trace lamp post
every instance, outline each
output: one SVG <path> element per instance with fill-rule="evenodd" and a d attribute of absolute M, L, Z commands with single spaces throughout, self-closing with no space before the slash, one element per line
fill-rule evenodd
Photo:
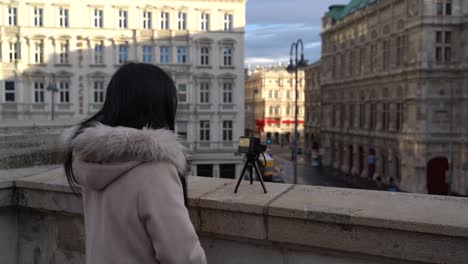
<path fill-rule="evenodd" d="M 253 128 L 252 126 L 253 131 L 252 132 L 252 136 L 255 136 L 256 132 L 256 96 L 258 93 L 259 92 L 258 89 L 254 88 L 253 93 Z"/>
<path fill-rule="evenodd" d="M 297 164 L 298 142 L 298 97 L 299 93 L 298 84 L 298 70 L 307 66 L 306 60 L 304 60 L 303 43 L 301 39 L 300 39 L 292 43 L 290 51 L 290 62 L 286 69 L 290 74 L 295 73 L 295 116 L 294 137 L 293 154 L 292 156 L 294 164 L 294 184 L 297 184 Z M 298 56 L 299 44 L 301 49 L 301 54 L 299 61 Z M 295 50 L 295 54 L 294 63 L 293 62 L 293 53 Z"/>
<path fill-rule="evenodd" d="M 51 91 L 51 120 L 54 120 L 55 116 L 55 93 L 58 92 L 58 88 L 56 86 L 56 78 L 55 74 L 51 74 L 50 73 L 48 82 L 49 81 L 47 89 L 49 91 Z"/>

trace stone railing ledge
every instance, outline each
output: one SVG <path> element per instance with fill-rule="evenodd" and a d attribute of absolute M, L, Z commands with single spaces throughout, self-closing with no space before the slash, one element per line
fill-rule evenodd
<path fill-rule="evenodd" d="M 238 193 L 234 194 L 236 180 L 193 177 L 188 177 L 189 199 L 189 213 L 196 230 L 201 236 L 214 241 L 243 241 L 249 245 L 248 249 L 263 256 L 266 248 L 276 254 L 302 254 L 306 252 L 313 255 L 322 250 L 330 251 L 330 256 L 338 256 L 344 252 L 361 258 L 380 258 L 374 262 L 355 262 L 360 263 L 407 263 L 407 261 L 417 261 L 427 263 L 468 263 L 468 199 L 462 198 L 320 187 L 270 183 L 266 183 L 268 193 L 264 194 L 259 181 L 251 185 L 247 180 L 241 183 Z M 10 216 L 9 221 L 18 221 L 17 226 L 28 225 L 28 215 L 50 215 L 61 219 L 65 231 L 81 222 L 83 211 L 81 197 L 72 193 L 64 175 L 63 168 L 56 168 L 36 175 L 17 178 L 5 178 L 0 186 L 0 204 Z M 36 218 L 43 222 L 50 218 Z M 10 248 L 5 248 L 4 252 L 9 252 Z M 64 219 L 74 219 L 77 221 L 69 221 Z M 25 240 L 21 243 L 33 243 Z M 21 219 L 17 220 L 16 212 Z M 36 226 L 48 226 L 40 224 Z"/>
<path fill-rule="evenodd" d="M 268 209 L 269 216 L 275 216 L 348 225 L 358 225 L 401 230 L 455 236 L 468 237 L 468 199 L 464 198 L 402 193 L 321 187 L 315 186 L 303 186 L 297 185 L 290 191 L 272 203 Z"/>

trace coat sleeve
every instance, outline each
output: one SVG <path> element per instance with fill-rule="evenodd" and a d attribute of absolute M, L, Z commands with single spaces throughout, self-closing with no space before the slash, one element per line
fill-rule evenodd
<path fill-rule="evenodd" d="M 148 167 L 148 171 L 144 178 L 143 185 L 138 197 L 138 208 L 139 216 L 151 241 L 155 253 L 155 257 L 158 262 L 162 264 L 170 263 L 179 264 L 206 264 L 206 259 L 205 254 L 189 216 L 188 211 L 184 204 L 182 185 L 175 168 L 172 164 L 164 162 L 157 162 Z"/>

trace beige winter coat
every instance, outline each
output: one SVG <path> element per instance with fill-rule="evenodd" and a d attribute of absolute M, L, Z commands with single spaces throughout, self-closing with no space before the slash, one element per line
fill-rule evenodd
<path fill-rule="evenodd" d="M 82 187 L 84 207 L 86 238 L 86 264 L 147 264 L 154 263 L 171 264 L 206 263 L 206 258 L 184 204 L 182 185 L 177 173 L 185 173 L 187 167 L 183 146 L 179 143 L 175 134 L 169 130 L 136 129 L 120 127 L 110 127 L 98 123 L 86 129 L 75 138 L 71 139 L 77 128 L 72 128 L 65 132 L 62 139 L 66 143 L 65 147 L 73 149 L 73 170 L 78 182 Z"/>

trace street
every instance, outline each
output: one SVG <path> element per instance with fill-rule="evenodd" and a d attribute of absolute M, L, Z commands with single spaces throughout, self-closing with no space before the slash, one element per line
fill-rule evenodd
<path fill-rule="evenodd" d="M 309 161 L 307 163 L 305 156 L 303 154 L 298 155 L 297 178 L 297 184 L 304 185 L 311 185 L 344 188 L 352 188 L 367 189 L 382 190 L 382 188 L 366 181 L 366 179 L 361 179 L 357 180 L 356 178 L 348 177 L 341 172 L 335 169 L 320 167 L 312 167 Z M 282 149 L 279 145 L 271 145 L 268 145 L 268 149 L 275 160 L 277 173 L 284 181 L 286 183 L 294 184 L 294 176 L 293 163 L 291 160 L 291 148 L 285 145 Z"/>

